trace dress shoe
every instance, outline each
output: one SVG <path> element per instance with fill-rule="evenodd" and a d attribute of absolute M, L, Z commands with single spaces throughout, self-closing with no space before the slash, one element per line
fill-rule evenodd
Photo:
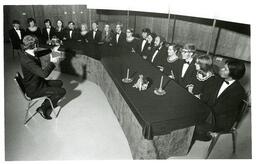
<path fill-rule="evenodd" d="M 49 120 L 53 118 L 49 115 L 45 113 L 47 112 L 43 111 L 43 110 L 40 106 L 39 109 L 38 107 L 36 111 L 43 117 L 43 118 Z"/>

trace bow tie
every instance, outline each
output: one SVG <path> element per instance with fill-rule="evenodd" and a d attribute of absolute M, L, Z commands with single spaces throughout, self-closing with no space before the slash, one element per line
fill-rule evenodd
<path fill-rule="evenodd" d="M 120 35 L 120 33 L 117 33 L 117 35 Z"/>
<path fill-rule="evenodd" d="M 190 62 L 184 60 L 184 64 L 190 64 Z"/>
<path fill-rule="evenodd" d="M 224 80 L 225 83 L 229 85 L 229 81 Z"/>

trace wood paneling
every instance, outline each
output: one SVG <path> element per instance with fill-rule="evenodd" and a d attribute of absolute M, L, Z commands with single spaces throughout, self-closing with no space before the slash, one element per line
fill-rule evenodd
<path fill-rule="evenodd" d="M 89 22 L 89 9 L 87 9 L 86 5 L 32 5 L 20 5 L 18 6 L 11 5 L 7 6 L 4 6 L 4 14 L 5 24 L 4 26 L 5 40 L 8 40 L 8 31 L 12 26 L 12 20 L 15 19 L 20 20 L 21 24 L 21 25 L 24 29 L 27 28 L 27 18 L 32 17 L 35 19 L 38 25 L 41 29 L 44 27 L 44 20 L 48 18 L 52 21 L 53 26 L 56 26 L 56 21 L 59 19 L 63 20 L 64 24 L 64 26 L 67 26 L 68 21 L 74 21 L 76 25 L 76 27 L 80 27 L 81 22 L 82 23 L 87 23 L 89 28 L 90 27 Z M 98 20 L 99 18 L 98 13 L 97 15 L 96 10 L 92 9 L 91 10 L 91 19 L 94 20 Z"/>
<path fill-rule="evenodd" d="M 220 35 L 216 51 L 216 54 L 220 54 L 221 55 L 230 57 L 235 58 L 241 59 L 246 61 L 250 61 L 250 37 L 246 35 L 224 29 L 221 29 L 220 34 Z"/>
<path fill-rule="evenodd" d="M 211 31 L 212 27 L 207 25 L 200 24 L 192 22 L 189 22 L 181 20 L 176 20 L 176 23 L 174 37 L 174 42 L 183 45 L 187 43 L 191 43 L 195 44 L 196 48 L 198 49 L 207 51 L 209 42 L 211 37 Z M 216 38 L 217 32 L 218 31 L 214 31 L 215 35 L 212 35 Z M 212 45 L 214 45 L 216 39 L 214 39 L 213 40 Z M 215 46 L 211 46 L 211 52 L 213 52 L 213 47 Z"/>

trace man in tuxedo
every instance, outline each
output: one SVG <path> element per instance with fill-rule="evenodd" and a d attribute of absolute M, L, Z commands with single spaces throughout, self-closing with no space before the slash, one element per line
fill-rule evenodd
<path fill-rule="evenodd" d="M 23 84 L 25 88 L 26 95 L 31 98 L 35 98 L 39 97 L 46 96 L 52 100 L 53 106 L 55 109 L 59 100 L 66 94 L 66 90 L 62 86 L 63 84 L 61 80 L 45 80 L 55 67 L 55 65 L 58 61 L 58 57 L 54 58 L 50 54 L 50 61 L 46 67 L 44 68 L 41 67 L 41 63 L 39 57 L 46 55 L 53 52 L 49 49 L 41 51 L 37 51 L 37 47 L 38 39 L 34 36 L 28 35 L 23 38 L 24 50 L 24 54 L 21 55 L 21 68 L 24 76 L 23 80 Z M 43 118 L 48 119 L 52 119 L 50 115 L 52 111 L 49 100 L 45 100 L 37 110 Z"/>
<path fill-rule="evenodd" d="M 100 55 L 99 44 L 101 41 L 102 33 L 99 29 L 98 31 L 98 24 L 97 22 L 93 22 L 92 25 L 92 30 L 88 32 L 87 37 L 89 45 L 88 44 L 89 48 L 91 54 L 92 53 L 96 59 L 100 59 Z"/>
<path fill-rule="evenodd" d="M 140 52 L 138 53 L 142 56 L 145 55 L 147 49 L 149 45 L 149 44 L 146 39 L 148 37 L 148 33 L 149 34 L 151 33 L 149 28 L 146 28 L 142 29 L 142 35 L 141 33 L 142 38 L 140 40 L 139 44 L 140 44 L 139 48 L 141 48 L 136 52 Z"/>
<path fill-rule="evenodd" d="M 126 35 L 123 31 L 122 33 L 123 24 L 122 24 L 118 22 L 116 25 L 116 29 L 115 27 L 116 32 L 112 41 L 112 45 L 115 47 L 119 48 L 123 48 L 125 44 L 126 40 Z"/>
<path fill-rule="evenodd" d="M 94 44 L 98 44 L 101 40 L 102 33 L 99 29 L 98 31 L 98 24 L 97 22 L 93 22 L 92 25 L 92 30 L 88 32 L 87 37 L 88 35 L 88 42 Z"/>
<path fill-rule="evenodd" d="M 18 50 L 17 52 L 18 52 L 19 55 L 21 49 L 22 39 L 24 38 L 25 34 L 25 30 L 21 28 L 20 27 L 20 22 L 17 20 L 13 20 L 12 24 L 13 26 L 13 28 L 9 30 L 9 36 L 12 43 L 13 49 Z"/>
<path fill-rule="evenodd" d="M 158 35 L 159 36 L 156 36 L 154 43 L 154 48 L 151 54 L 148 58 L 148 59 L 152 64 L 160 69 L 160 71 L 163 71 L 167 64 L 167 50 L 165 46 L 164 47 L 165 39 L 163 37 Z"/>
<path fill-rule="evenodd" d="M 52 27 L 50 19 L 47 19 L 45 20 L 44 21 L 45 26 L 42 30 L 42 39 L 43 43 L 48 43 L 46 44 L 50 43 L 50 41 L 55 34 L 55 29 L 56 28 Z"/>
<path fill-rule="evenodd" d="M 76 29 L 75 28 L 75 23 L 73 21 L 69 21 L 68 23 L 68 27 L 65 31 L 64 37 L 63 40 L 72 41 L 77 41 L 78 39 L 78 33 Z"/>
<path fill-rule="evenodd" d="M 245 73 L 245 66 L 243 62 L 236 60 L 227 60 L 224 67 L 219 71 L 219 76 L 215 76 L 214 80 L 207 84 L 202 95 L 201 99 L 211 107 L 212 111 L 211 115 L 209 116 L 207 120 L 211 120 L 210 122 L 208 121 L 203 124 L 196 126 L 194 135 L 194 139 L 207 141 L 211 139 L 208 133 L 209 131 L 218 132 L 231 129 L 238 115 L 242 108 L 243 102 L 242 100 L 246 100 L 246 94 L 244 89 L 241 85 L 239 81 Z"/>
<path fill-rule="evenodd" d="M 195 62 L 194 56 L 195 56 L 196 49 L 194 44 L 188 43 L 184 45 L 181 51 L 182 57 L 182 62 L 179 62 L 179 64 L 175 72 L 173 72 L 175 76 L 176 74 L 175 81 L 177 81 L 182 87 L 186 87 L 187 83 L 188 82 L 189 82 L 193 75 L 194 71 L 196 71 Z"/>

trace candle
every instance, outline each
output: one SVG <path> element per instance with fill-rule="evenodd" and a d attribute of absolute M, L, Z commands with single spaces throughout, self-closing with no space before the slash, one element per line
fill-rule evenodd
<path fill-rule="evenodd" d="M 127 75 L 126 79 L 129 79 L 129 67 L 127 70 Z"/>
<path fill-rule="evenodd" d="M 159 90 L 162 90 L 163 76 L 162 75 L 161 78 Z"/>

